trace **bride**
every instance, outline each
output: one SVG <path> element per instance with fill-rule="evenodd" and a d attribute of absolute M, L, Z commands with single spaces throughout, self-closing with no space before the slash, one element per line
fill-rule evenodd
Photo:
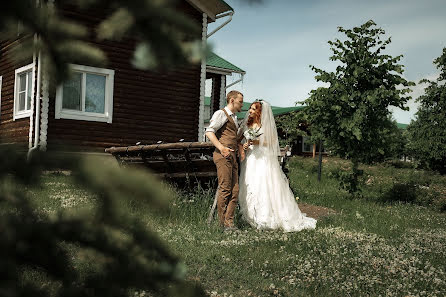
<path fill-rule="evenodd" d="M 258 229 L 281 229 L 286 232 L 299 231 L 303 229 L 315 229 L 317 220 L 302 214 L 295 200 L 294 195 L 289 186 L 288 180 L 282 171 L 278 161 L 280 151 L 275 121 L 269 104 L 265 101 L 255 101 L 251 106 L 239 131 L 239 138 L 246 141 L 240 151 L 242 161 L 239 182 L 239 199 L 241 214 L 249 224 Z"/>

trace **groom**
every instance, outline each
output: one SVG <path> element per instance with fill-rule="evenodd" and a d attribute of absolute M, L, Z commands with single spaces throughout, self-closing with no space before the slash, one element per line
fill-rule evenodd
<path fill-rule="evenodd" d="M 206 136 L 212 142 L 216 148 L 213 154 L 213 160 L 217 168 L 217 172 L 219 191 L 217 195 L 217 206 L 219 223 L 226 231 L 237 230 L 234 224 L 234 215 L 237 204 L 239 188 L 238 177 L 237 151 L 239 145 L 237 141 L 237 136 L 238 126 L 236 112 L 240 112 L 243 104 L 243 93 L 234 90 L 227 93 L 227 106 L 222 109 L 215 112 L 211 118 L 209 127 L 206 130 Z"/>

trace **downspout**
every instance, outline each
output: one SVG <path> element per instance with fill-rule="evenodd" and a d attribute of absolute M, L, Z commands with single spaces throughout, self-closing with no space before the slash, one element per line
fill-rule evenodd
<path fill-rule="evenodd" d="M 216 16 L 216 19 L 220 19 L 218 18 L 224 17 L 229 15 L 231 17 L 222 24 L 215 29 L 210 33 L 207 36 L 208 39 L 211 36 L 226 25 L 230 22 L 232 21 L 232 17 L 234 13 L 234 11 L 229 11 L 231 12 L 224 13 L 220 15 Z"/>
<path fill-rule="evenodd" d="M 238 80 L 230 84 L 225 87 L 226 89 L 242 81 L 243 81 L 244 75 L 242 72 L 241 76 L 242 77 Z"/>

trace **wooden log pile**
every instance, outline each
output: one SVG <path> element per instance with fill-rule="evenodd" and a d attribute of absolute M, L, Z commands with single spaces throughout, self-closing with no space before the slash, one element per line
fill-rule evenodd
<path fill-rule="evenodd" d="M 216 177 L 216 168 L 212 158 L 212 154 L 215 148 L 212 143 L 206 142 L 179 142 L 175 143 L 164 143 L 145 145 L 140 145 L 121 147 L 112 147 L 105 149 L 105 152 L 112 154 L 122 166 L 144 166 L 150 169 L 156 174 L 164 178 L 211 177 Z"/>

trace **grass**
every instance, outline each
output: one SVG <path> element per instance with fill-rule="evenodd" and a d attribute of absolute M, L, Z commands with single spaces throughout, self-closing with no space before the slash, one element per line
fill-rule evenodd
<path fill-rule="evenodd" d="M 258 231 L 246 226 L 239 216 L 236 221 L 242 231 L 234 233 L 222 233 L 215 224 L 207 227 L 206 220 L 214 193 L 212 189 L 198 188 L 191 192 L 177 190 L 168 217 L 155 217 L 149 214 L 148 206 L 134 207 L 131 201 L 125 202 L 132 212 L 146 222 L 149 228 L 156 230 L 172 249 L 183 258 L 188 268 L 188 278 L 202 284 L 211 296 L 446 296 L 446 214 L 439 211 L 435 201 L 441 201 L 446 187 L 445 178 L 426 172 L 383 165 L 365 167 L 365 182 L 361 198 L 352 199 L 345 191 L 339 190 L 335 172 L 348 167 L 348 163 L 338 159 L 330 159 L 324 163 L 322 182 L 317 182 L 314 159 L 295 158 L 289 163 L 291 186 L 301 202 L 332 208 L 337 213 L 319 220 L 316 230 L 307 230 L 295 233 L 284 233 L 277 231 Z M 43 189 L 31 192 L 38 208 L 45 212 L 54 213 L 63 208 L 75 210 L 94 205 L 95 197 L 73 186 L 70 176 L 47 175 Z M 405 187 L 394 189 L 394 184 L 405 184 L 410 182 L 415 185 L 411 189 L 416 192 L 409 203 L 403 203 Z M 85 266 L 85 274 L 92 267 Z"/>

